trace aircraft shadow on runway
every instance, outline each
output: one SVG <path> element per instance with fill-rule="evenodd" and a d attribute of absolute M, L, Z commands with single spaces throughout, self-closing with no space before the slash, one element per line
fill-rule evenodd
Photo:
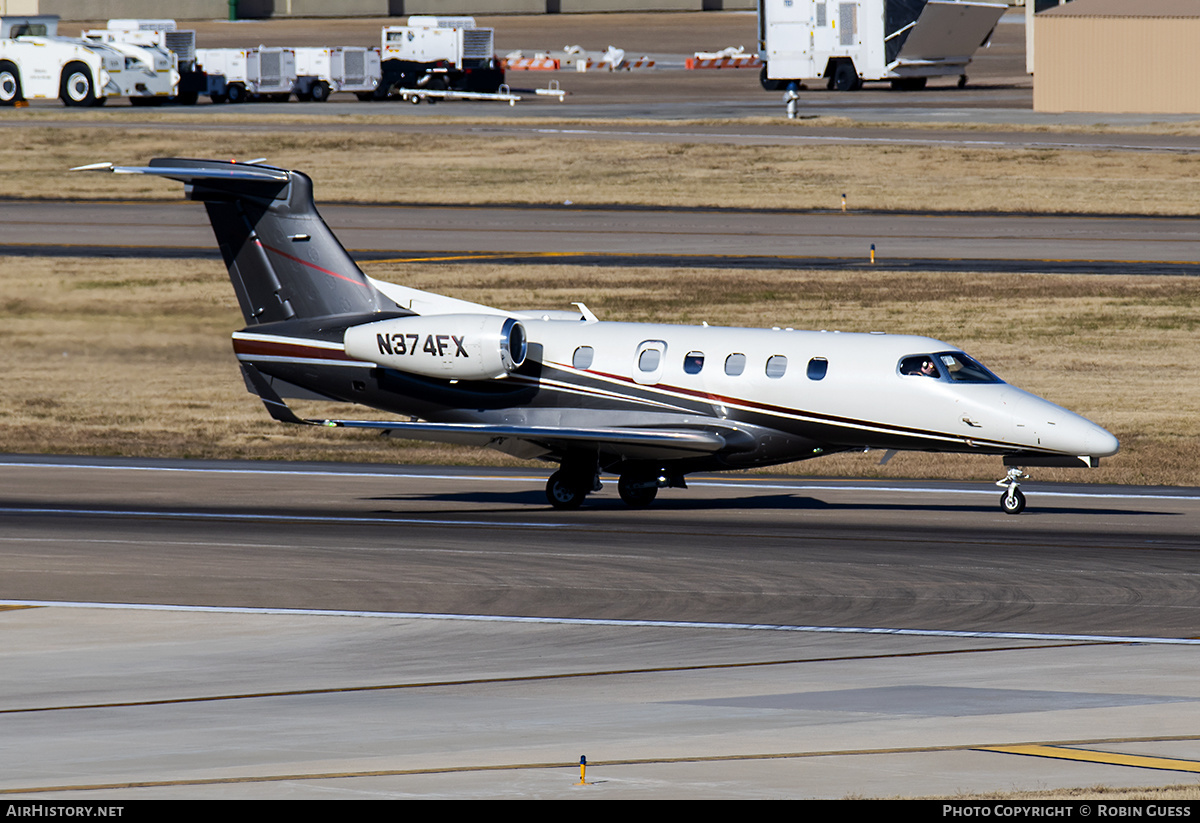
<path fill-rule="evenodd" d="M 958 512 L 996 514 L 1000 512 L 998 491 L 995 500 L 984 503 L 873 503 L 865 500 L 845 503 L 833 503 L 806 495 L 789 494 L 735 496 L 721 498 L 662 495 L 645 511 L 754 510 L 793 510 L 802 509 L 836 511 Z M 472 491 L 410 494 L 361 498 L 369 501 L 401 503 L 439 502 L 469 505 L 510 505 L 512 511 L 524 511 L 529 507 L 549 509 L 544 493 L 538 488 L 516 491 Z M 1035 515 L 1106 515 L 1151 516 L 1171 515 L 1180 513 L 1150 510 L 1044 505 L 1034 496 L 1022 516 Z M 630 510 L 621 500 L 614 494 L 589 497 L 581 510 Z"/>

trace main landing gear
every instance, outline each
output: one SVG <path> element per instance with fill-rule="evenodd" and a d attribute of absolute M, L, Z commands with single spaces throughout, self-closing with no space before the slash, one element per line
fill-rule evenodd
<path fill-rule="evenodd" d="M 996 483 L 997 486 L 1006 487 L 1006 491 L 1001 495 L 1001 509 L 1008 514 L 1019 514 L 1024 510 L 1026 503 L 1025 495 L 1020 491 L 1018 481 L 1030 477 L 1021 468 L 1013 467 L 1008 470 L 1006 477 Z"/>
<path fill-rule="evenodd" d="M 565 510 L 578 508 L 589 493 L 601 490 L 599 471 L 591 468 L 583 469 L 566 465 L 550 476 L 546 485 L 546 498 L 554 508 Z M 665 470 L 655 471 L 625 471 L 620 475 L 617 486 L 621 499 L 631 508 L 645 508 L 655 500 L 659 488 L 666 487 L 687 488 L 682 475 L 670 475 Z"/>

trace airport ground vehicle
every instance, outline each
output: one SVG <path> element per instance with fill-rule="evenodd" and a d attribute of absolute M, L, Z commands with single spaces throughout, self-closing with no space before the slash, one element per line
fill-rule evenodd
<path fill-rule="evenodd" d="M 203 71 L 199 70 L 196 60 L 196 33 L 192 30 L 179 30 L 174 19 L 108 19 L 106 29 L 86 30 L 81 35 L 89 41 L 105 43 L 119 49 L 127 47 L 154 47 L 165 50 L 173 56 L 179 79 L 173 101 L 188 105 L 196 103 L 200 93 L 207 93 L 207 81 Z"/>
<path fill-rule="evenodd" d="M 12 105 L 25 99 L 61 99 L 66 106 L 101 106 L 109 96 L 148 102 L 167 99 L 174 93 L 179 77 L 169 52 L 153 46 L 122 49 L 105 43 L 57 36 L 58 19 L 57 15 L 0 16 L 0 105 Z"/>
<path fill-rule="evenodd" d="M 577 508 L 600 484 L 601 473 L 617 474 L 620 497 L 632 507 L 647 506 L 663 487 L 684 488 L 688 473 L 766 466 L 867 448 L 1000 455 L 1010 467 L 1000 505 L 1015 515 L 1026 505 L 1018 484 L 1024 466 L 1051 465 L 1093 466 L 1118 450 L 1117 438 L 1089 420 L 1006 383 L 954 345 L 923 336 L 605 322 L 579 303 L 576 311 L 510 311 L 366 277 L 315 210 L 311 179 L 300 172 L 253 164 L 160 157 L 144 167 L 98 163 L 79 170 L 158 175 L 184 183 L 186 198 L 204 203 L 247 326 L 233 335 L 233 346 L 248 387 L 279 422 L 375 430 L 399 437 L 492 447 L 518 457 L 560 464 L 546 485 L 547 502 L 559 509 Z M 358 403 L 408 420 L 301 419 L 284 401 L 285 396 Z"/>
<path fill-rule="evenodd" d="M 296 82 L 293 90 L 299 100 L 321 102 L 328 99 L 329 94 L 335 92 L 352 92 L 365 99 L 372 98 L 381 81 L 380 55 L 377 49 L 361 47 L 298 47 L 294 49 L 296 64 Z"/>
<path fill-rule="evenodd" d="M 759 53 L 764 63 L 759 79 L 767 90 L 781 90 L 789 84 L 823 79 L 828 88 L 847 92 L 860 88 L 864 81 L 889 81 L 896 89 L 921 89 L 931 77 L 958 75 L 960 87 L 967 82 L 966 68 L 976 50 L 989 39 L 992 30 L 1008 7 L 1004 4 L 950 0 L 857 0 L 843 3 L 836 0 L 758 0 L 758 27 Z"/>
<path fill-rule="evenodd" d="M 289 98 L 296 83 L 296 57 L 293 49 L 261 46 L 253 49 L 196 49 L 197 63 L 206 76 L 206 93 L 214 103 L 240 103 L 253 97 L 284 101 Z"/>
<path fill-rule="evenodd" d="M 473 17 L 440 17 L 424 15 L 415 15 L 408 18 L 406 26 L 386 26 L 382 28 L 381 57 L 382 77 L 377 98 L 395 94 L 401 89 L 425 89 L 439 91 L 456 91 L 488 94 L 498 92 L 504 81 L 504 72 L 494 56 L 493 29 L 476 27 Z"/>

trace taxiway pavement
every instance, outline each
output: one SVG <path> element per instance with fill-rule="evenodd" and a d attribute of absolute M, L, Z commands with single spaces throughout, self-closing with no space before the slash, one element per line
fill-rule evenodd
<path fill-rule="evenodd" d="M 572 514 L 550 510 L 541 495 L 541 475 L 502 470 L 24 458 L 0 462 L 5 647 L 0 650 L 0 735 L 21 757 L 0 774 L 0 793 L 32 798 L 243 797 L 816 797 L 916 795 L 1068 785 L 1155 785 L 1188 782 L 1200 755 L 1200 689 L 1194 680 L 1200 490 L 1028 485 L 1030 508 L 1018 518 L 998 512 L 998 490 L 986 484 L 905 484 L 742 476 L 695 478 L 691 490 L 666 493 L 649 510 L 627 510 L 609 491 Z M 579 756 L 589 758 L 588 785 L 577 785 Z"/>

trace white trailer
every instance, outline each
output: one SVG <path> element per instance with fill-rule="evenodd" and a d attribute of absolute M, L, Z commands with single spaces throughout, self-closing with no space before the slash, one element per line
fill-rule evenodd
<path fill-rule="evenodd" d="M 494 29 L 477 27 L 473 17 L 442 17 L 426 15 L 409 16 L 406 26 L 387 26 L 382 29 L 381 53 L 383 78 L 377 98 L 398 94 L 400 89 L 447 90 L 480 93 L 497 93 L 504 81 L 504 71 L 494 57 Z"/>
<path fill-rule="evenodd" d="M 828 88 L 846 91 L 859 89 L 864 81 L 891 81 L 893 88 L 922 89 L 930 77 L 959 75 L 959 85 L 966 85 L 966 67 L 976 50 L 990 38 L 993 29 L 1008 7 L 998 3 L 934 0 L 758 0 L 759 51 L 764 63 L 760 76 L 764 89 L 779 90 L 793 83 L 824 79 Z"/>
<path fill-rule="evenodd" d="M 381 80 L 381 57 L 378 49 L 361 47 L 300 47 L 294 49 L 297 78 L 293 90 L 300 101 L 323 102 L 331 92 L 354 92 L 362 99 L 371 99 Z"/>
<path fill-rule="evenodd" d="M 84 30 L 83 37 L 88 40 L 105 43 L 120 49 L 122 45 L 159 48 L 173 56 L 175 63 L 174 67 L 180 75 L 174 98 L 176 102 L 190 105 L 196 102 L 199 94 L 206 91 L 207 85 L 203 72 L 199 70 L 196 59 L 196 34 L 194 30 L 179 30 L 174 19 L 108 19 L 106 29 Z"/>
<path fill-rule="evenodd" d="M 261 97 L 274 100 L 288 100 L 296 83 L 296 57 L 293 49 L 261 46 L 253 49 L 200 49 L 196 51 L 197 61 L 207 78 L 207 92 L 213 103 L 240 103 L 251 97 Z"/>
<path fill-rule="evenodd" d="M 0 16 L 0 105 L 10 106 L 28 99 L 61 99 L 66 106 L 93 106 L 103 104 L 108 97 L 124 96 L 146 100 L 169 95 L 173 83 L 178 81 L 178 74 L 161 61 L 170 61 L 166 56 L 130 55 L 105 44 L 57 36 L 58 19 L 57 15 Z"/>

